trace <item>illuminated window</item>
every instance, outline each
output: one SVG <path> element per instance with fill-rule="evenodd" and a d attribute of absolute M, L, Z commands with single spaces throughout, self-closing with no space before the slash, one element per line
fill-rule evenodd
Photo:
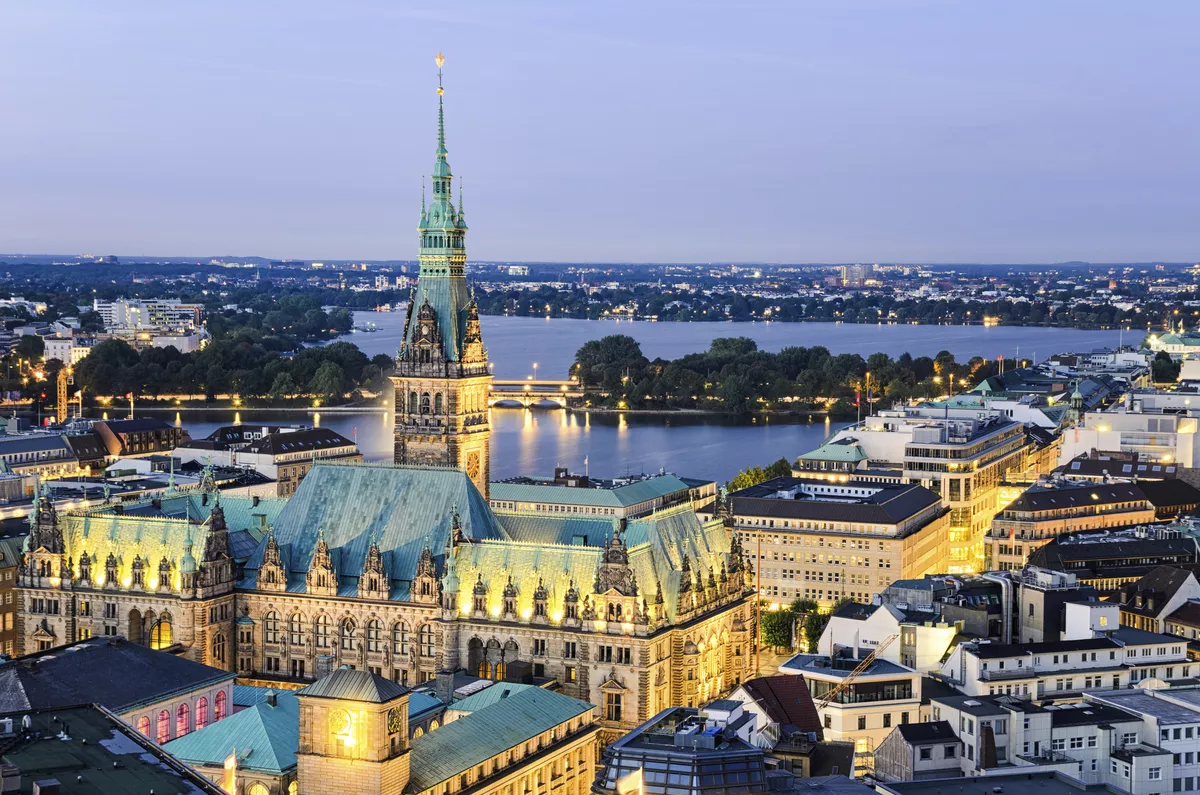
<path fill-rule="evenodd" d="M 209 704 L 207 698 L 202 697 L 197 700 L 195 723 L 197 729 L 201 729 L 208 725 L 209 719 L 208 710 L 209 712 Z"/>
<path fill-rule="evenodd" d="M 347 617 L 342 622 L 340 636 L 342 650 L 347 651 L 355 651 L 357 648 L 357 628 L 356 623 L 353 618 Z"/>
<path fill-rule="evenodd" d="M 150 634 L 150 645 L 152 649 L 163 649 L 172 645 L 172 627 L 171 618 L 168 613 L 163 613 L 157 621 L 153 624 Z"/>
<path fill-rule="evenodd" d="M 1102 615 L 1099 618 L 1099 622 L 1100 626 L 1107 626 L 1108 622 L 1107 617 Z"/>
<path fill-rule="evenodd" d="M 160 711 L 157 718 L 156 735 L 156 740 L 160 745 L 164 744 L 170 740 L 170 730 L 171 720 L 170 713 L 165 709 Z"/>
<path fill-rule="evenodd" d="M 226 717 L 226 703 L 227 697 L 225 691 L 219 691 L 216 695 L 214 709 L 214 721 L 218 721 Z"/>
<path fill-rule="evenodd" d="M 252 784 L 247 791 L 247 795 L 271 795 L 267 787 L 261 783 L 257 783 Z"/>
<path fill-rule="evenodd" d="M 182 703 L 177 707 L 176 718 L 176 728 L 175 733 L 178 738 L 188 733 L 190 728 L 190 709 L 188 703 Z"/>
<path fill-rule="evenodd" d="M 150 733 L 150 721 L 148 716 L 143 716 L 138 719 L 137 730 L 145 736 L 149 737 Z"/>

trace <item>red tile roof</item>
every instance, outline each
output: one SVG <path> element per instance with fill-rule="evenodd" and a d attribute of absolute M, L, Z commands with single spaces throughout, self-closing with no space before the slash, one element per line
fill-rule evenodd
<path fill-rule="evenodd" d="M 815 732 L 819 741 L 823 739 L 822 723 L 804 678 L 798 675 L 779 675 L 748 680 L 742 684 L 746 690 L 772 721 L 779 724 L 784 731 Z"/>

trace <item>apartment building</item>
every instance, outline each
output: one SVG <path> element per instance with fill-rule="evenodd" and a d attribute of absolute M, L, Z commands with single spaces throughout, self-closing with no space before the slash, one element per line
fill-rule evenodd
<path fill-rule="evenodd" d="M 1160 565 L 1183 566 L 1200 562 L 1200 549 L 1195 538 L 1182 532 L 1171 523 L 1111 530 L 1087 531 L 1057 536 L 1028 554 L 1028 563 L 1030 567 L 1066 572 L 1077 578 L 1081 584 L 1090 586 L 1103 593 L 1115 591 L 1125 584 L 1136 581 Z"/>
<path fill-rule="evenodd" d="M 1065 464 L 1076 457 L 1093 450 L 1138 453 L 1139 461 L 1163 464 L 1173 463 L 1186 467 L 1200 467 L 1200 446 L 1196 441 L 1200 404 L 1200 395 L 1184 392 L 1138 391 L 1125 393 L 1123 400 L 1102 411 L 1087 411 L 1081 423 L 1064 434 L 1061 462 Z"/>
<path fill-rule="evenodd" d="M 1116 593 L 1109 597 L 1109 603 L 1120 609 L 1120 624 L 1151 632 L 1167 633 L 1170 617 L 1189 603 L 1200 602 L 1200 582 L 1194 572 L 1187 568 L 1165 565 L 1158 567 L 1135 582 L 1122 585 Z"/>
<path fill-rule="evenodd" d="M 903 608 L 877 600 L 877 604 L 844 603 L 832 614 L 818 642 L 817 649 L 819 654 L 833 655 L 838 649 L 879 649 L 878 658 L 887 660 L 921 671 L 938 670 L 947 651 L 962 627 L 961 623 L 948 622 L 931 609 L 918 609 L 908 606 Z"/>
<path fill-rule="evenodd" d="M 1001 510 L 992 522 L 984 540 L 986 565 L 989 570 L 1017 570 L 1024 566 L 1032 552 L 1057 536 L 1084 531 L 1124 528 L 1172 520 L 1200 505 L 1200 491 L 1180 480 L 1145 482 L 1098 483 L 1056 477 L 1038 482 Z"/>
<path fill-rule="evenodd" d="M 101 316 L 106 329 L 160 330 L 171 329 L 189 330 L 198 328 L 202 323 L 204 316 L 204 305 L 184 303 L 177 299 L 160 299 L 103 301 L 96 298 L 93 303 L 93 310 Z"/>
<path fill-rule="evenodd" d="M 1107 705 L 1138 716 L 1143 722 L 1142 735 L 1146 742 L 1151 742 L 1171 754 L 1170 776 L 1165 773 L 1159 789 L 1149 791 L 1174 792 L 1194 792 L 1200 789 L 1200 691 L 1190 687 L 1177 688 L 1145 689 L 1093 693 L 1087 694 L 1085 703 Z"/>
<path fill-rule="evenodd" d="M 866 602 L 898 577 L 916 577 L 945 570 L 947 559 L 946 533 L 949 515 L 936 494 L 920 486 L 849 481 L 841 482 L 784 476 L 729 494 L 726 500 L 699 509 L 702 522 L 722 514 L 744 549 L 757 564 L 756 582 L 763 599 L 785 606 L 797 598 L 814 599 L 826 607 L 844 596 Z"/>
<path fill-rule="evenodd" d="M 1107 632 L 1116 623 L 1115 611 L 1109 614 L 1102 606 L 1072 603 L 1065 607 L 1076 615 L 1068 620 L 1072 626 L 1084 625 L 1107 631 L 1094 637 L 1082 637 L 1025 644 L 1004 644 L 985 642 L 967 642 L 956 646 L 941 669 L 942 676 L 965 694 L 973 696 L 1006 695 L 1028 699 L 1077 699 L 1084 690 L 1127 688 L 1149 679 L 1168 681 L 1190 677 L 1200 666 L 1187 660 L 1186 641 L 1180 638 L 1123 627 Z"/>
<path fill-rule="evenodd" d="M 873 472 L 884 470 L 893 472 L 902 482 L 922 485 L 937 494 L 951 511 L 947 530 L 948 562 L 943 571 L 954 574 L 976 572 L 984 569 L 984 537 L 1000 505 L 1001 486 L 1014 474 L 1028 469 L 1032 443 L 1024 425 L 997 412 L 985 413 L 972 409 L 920 405 L 879 411 L 859 424 L 839 431 L 822 449 L 845 443 L 858 448 L 863 456 L 859 467 Z"/>
<path fill-rule="evenodd" d="M 914 669 L 877 657 L 824 705 L 822 700 L 846 681 L 866 659 L 871 650 L 863 648 L 839 650 L 835 655 L 797 654 L 779 667 L 780 674 L 803 675 L 821 716 L 825 741 L 854 743 L 856 774 L 861 775 L 872 770 L 874 749 L 896 726 L 921 722 L 922 674 Z"/>
<path fill-rule="evenodd" d="M 936 696 L 931 699 L 930 709 L 932 720 L 949 722 L 965 746 L 960 757 L 960 776 L 985 776 L 999 786 L 1004 778 L 1023 786 L 1039 773 L 1054 772 L 1067 774 L 1090 788 L 1107 786 L 1138 795 L 1170 792 L 1173 769 L 1173 753 L 1157 744 L 1159 734 L 1138 714 L 1087 696 L 1087 700 L 1072 704 L 1037 705 L 1027 700 L 1008 697 Z"/>

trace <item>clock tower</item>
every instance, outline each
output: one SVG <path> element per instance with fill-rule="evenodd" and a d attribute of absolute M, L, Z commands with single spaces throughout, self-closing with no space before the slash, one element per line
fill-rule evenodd
<path fill-rule="evenodd" d="M 300 738 L 297 753 L 298 795 L 314 795 L 331 792 L 374 793 L 402 793 L 409 781 L 408 688 L 366 671 L 342 667 L 296 693 L 300 711 Z"/>
<path fill-rule="evenodd" d="M 441 68 L 444 60 L 440 52 L 437 57 L 439 87 L 438 142 L 432 181 L 433 197 L 428 207 L 423 194 L 419 228 L 419 278 L 409 306 L 392 381 L 395 389 L 394 462 L 400 464 L 453 467 L 465 471 L 486 499 L 488 493 L 490 427 L 488 405 L 491 377 L 481 335 L 478 308 L 466 281 L 465 217 L 460 189 L 458 206 L 452 202 L 452 176 L 447 157 Z"/>

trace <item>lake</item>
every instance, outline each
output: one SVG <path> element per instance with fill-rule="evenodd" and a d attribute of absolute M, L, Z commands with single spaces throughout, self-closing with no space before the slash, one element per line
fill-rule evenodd
<path fill-rule="evenodd" d="M 591 472 L 601 477 L 665 469 L 679 474 L 725 481 L 747 466 L 766 464 L 783 456 L 792 458 L 819 445 L 839 424 L 820 420 L 679 415 L 597 415 L 554 409 L 492 408 L 492 478 L 520 475 L 550 475 L 557 464 L 582 472 L 586 458 Z M 1118 345 L 1121 332 L 1019 327 L 875 325 L 815 323 L 656 323 L 639 321 L 548 319 L 484 316 L 482 320 L 484 338 L 498 378 L 522 378 L 533 374 L 534 361 L 539 378 L 565 378 L 578 348 L 587 341 L 618 332 L 638 339 L 646 356 L 671 358 L 706 349 L 714 337 L 747 335 L 772 352 L 790 345 L 826 345 L 834 353 L 934 355 L 945 348 L 964 361 L 972 356 L 1016 355 L 1043 358 L 1057 352 Z M 356 440 L 368 459 L 390 460 L 392 453 L 391 417 L 382 413 L 354 414 L 321 412 L 320 423 Z M 369 355 L 396 352 L 403 328 L 404 313 L 356 312 L 355 325 L 375 324 L 379 331 L 344 335 Z M 183 413 L 183 423 L 197 438 L 235 419 L 232 411 Z M 265 411 L 241 411 L 241 421 L 269 424 L 311 423 L 311 412 L 281 413 Z M 1126 342 L 1140 341 L 1138 333 L 1125 333 Z"/>
<path fill-rule="evenodd" d="M 598 415 L 554 409 L 491 408 L 493 480 L 526 474 L 550 476 L 557 464 L 582 473 L 586 457 L 590 472 L 600 477 L 665 469 L 684 475 L 727 481 L 743 467 L 771 462 L 785 456 L 792 458 L 819 445 L 828 434 L 846 423 L 827 423 L 820 417 L 815 422 L 694 416 L 628 415 Z M 392 459 L 391 414 L 318 411 L 281 412 L 265 410 L 181 412 L 180 421 L 196 439 L 205 436 L 216 428 L 239 419 L 245 424 L 312 424 L 316 412 L 320 424 L 356 441 L 368 460 L 387 461 Z M 155 416 L 175 421 L 172 413 L 139 412 L 139 416 Z"/>
<path fill-rule="evenodd" d="M 646 357 L 672 359 L 707 349 L 714 338 L 744 336 L 754 339 L 762 350 L 776 351 L 789 346 L 825 346 L 833 353 L 857 353 L 865 357 L 880 351 L 895 357 L 907 352 L 916 357 L 948 350 L 963 362 L 976 355 L 994 359 L 1002 356 L 1044 359 L 1055 353 L 1118 345 L 1123 333 L 1112 331 L 1006 326 L 875 325 L 810 322 L 697 322 L 687 323 L 620 320 L 588 320 L 485 316 L 481 320 L 484 341 L 497 378 L 514 379 L 533 375 L 535 361 L 539 378 L 566 379 L 576 351 L 586 342 L 613 334 L 625 334 L 637 339 Z M 354 312 L 355 326 L 376 325 L 378 332 L 348 334 L 339 339 L 351 341 L 370 356 L 383 352 L 395 356 L 403 332 L 404 312 Z M 1124 332 L 1124 342 L 1138 344 L 1143 335 L 1138 332 Z"/>

